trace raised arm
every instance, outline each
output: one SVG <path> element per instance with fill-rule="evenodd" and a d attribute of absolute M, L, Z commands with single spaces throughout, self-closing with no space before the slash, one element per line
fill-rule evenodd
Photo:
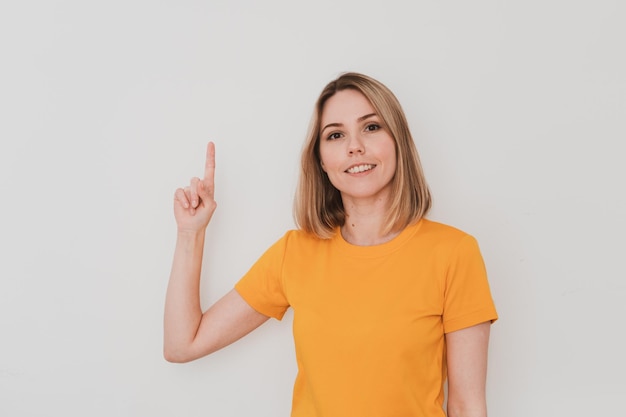
<path fill-rule="evenodd" d="M 209 354 L 239 339 L 266 321 L 268 317 L 257 312 L 248 305 L 234 289 L 229 292 L 205 312 L 201 310 L 199 291 L 204 243 L 206 228 L 217 206 L 214 197 L 215 145 L 210 141 L 207 148 L 204 178 L 193 177 L 188 187 L 176 189 L 174 200 L 174 212 L 177 225 L 177 238 L 170 278 L 166 296 L 164 324 L 164 358 L 171 362 L 187 362 Z"/>
<path fill-rule="evenodd" d="M 448 373 L 448 394 L 447 413 L 448 417 L 487 417 L 486 400 L 486 382 L 488 345 L 491 322 L 486 322 L 474 326 L 446 334 Z"/>

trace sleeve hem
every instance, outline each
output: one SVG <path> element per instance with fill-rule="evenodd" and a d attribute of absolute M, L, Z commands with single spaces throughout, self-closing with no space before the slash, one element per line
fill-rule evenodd
<path fill-rule="evenodd" d="M 495 308 L 485 308 L 455 319 L 448 320 L 444 322 L 444 333 L 448 333 L 459 330 L 488 321 L 492 323 L 499 319 Z"/>
<path fill-rule="evenodd" d="M 280 321 L 283 317 L 286 311 L 286 310 L 276 308 L 272 309 L 262 305 L 255 300 L 252 296 L 248 295 L 242 285 L 241 286 L 239 282 L 235 284 L 234 288 L 249 306 L 253 308 L 257 312 L 266 316 L 274 318 Z"/>

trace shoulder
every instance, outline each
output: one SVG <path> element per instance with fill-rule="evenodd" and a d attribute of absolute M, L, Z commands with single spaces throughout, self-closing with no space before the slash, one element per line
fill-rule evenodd
<path fill-rule="evenodd" d="M 311 233 L 306 232 L 300 229 L 291 229 L 284 234 L 283 238 L 291 242 L 296 242 L 306 244 L 322 244 L 327 243 L 333 240 L 332 238 L 328 239 L 319 238 L 319 237 Z"/>
<path fill-rule="evenodd" d="M 255 267 L 261 268 L 265 270 L 279 271 L 286 262 L 299 261 L 304 261 L 309 258 L 314 254 L 321 252 L 316 245 L 322 244 L 326 241 L 308 233 L 298 230 L 288 230 L 270 246 L 269 246 L 257 261 Z"/>
<path fill-rule="evenodd" d="M 480 254 L 480 250 L 477 240 L 470 234 L 456 227 L 426 219 L 422 219 L 418 225 L 418 229 L 414 236 L 414 241 L 419 244 L 422 249 L 428 250 L 434 255 L 438 257 L 449 261 L 460 256 L 468 256 L 473 257 Z"/>
<path fill-rule="evenodd" d="M 447 243 L 454 244 L 464 240 L 474 240 L 473 236 L 462 230 L 450 225 L 426 219 L 422 219 L 418 224 L 419 228 L 417 235 L 423 238 L 432 239 L 434 243 Z"/>
<path fill-rule="evenodd" d="M 290 248 L 312 248 L 327 245 L 331 243 L 333 239 L 323 239 L 316 236 L 312 234 L 299 229 L 293 229 L 287 231 L 282 237 L 279 241 L 282 241 L 284 246 Z"/>

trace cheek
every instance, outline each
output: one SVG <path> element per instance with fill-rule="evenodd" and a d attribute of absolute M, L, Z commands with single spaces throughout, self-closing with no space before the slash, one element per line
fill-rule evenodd
<path fill-rule="evenodd" d="M 392 162 L 393 160 L 394 170 L 397 168 L 397 152 L 396 148 L 395 143 L 392 138 L 391 140 L 390 138 L 390 143 L 388 147 L 388 157 Z"/>
<path fill-rule="evenodd" d="M 319 150 L 320 164 L 321 167 L 324 172 L 328 173 L 328 169 L 333 167 L 334 163 L 333 162 L 333 153 L 326 146 L 322 145 L 321 145 Z"/>
<path fill-rule="evenodd" d="M 326 172 L 327 170 L 327 164 L 324 162 L 328 159 L 327 158 L 325 154 L 321 148 L 319 154 L 320 165 L 323 171 Z"/>

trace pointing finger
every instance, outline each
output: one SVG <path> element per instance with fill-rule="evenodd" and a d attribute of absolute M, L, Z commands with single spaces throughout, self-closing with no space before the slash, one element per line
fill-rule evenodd
<path fill-rule="evenodd" d="M 214 188 L 215 159 L 215 146 L 213 142 L 209 142 L 207 146 L 206 155 L 205 170 L 203 182 L 205 186 L 205 189 L 209 190 L 209 192 L 212 192 Z"/>

